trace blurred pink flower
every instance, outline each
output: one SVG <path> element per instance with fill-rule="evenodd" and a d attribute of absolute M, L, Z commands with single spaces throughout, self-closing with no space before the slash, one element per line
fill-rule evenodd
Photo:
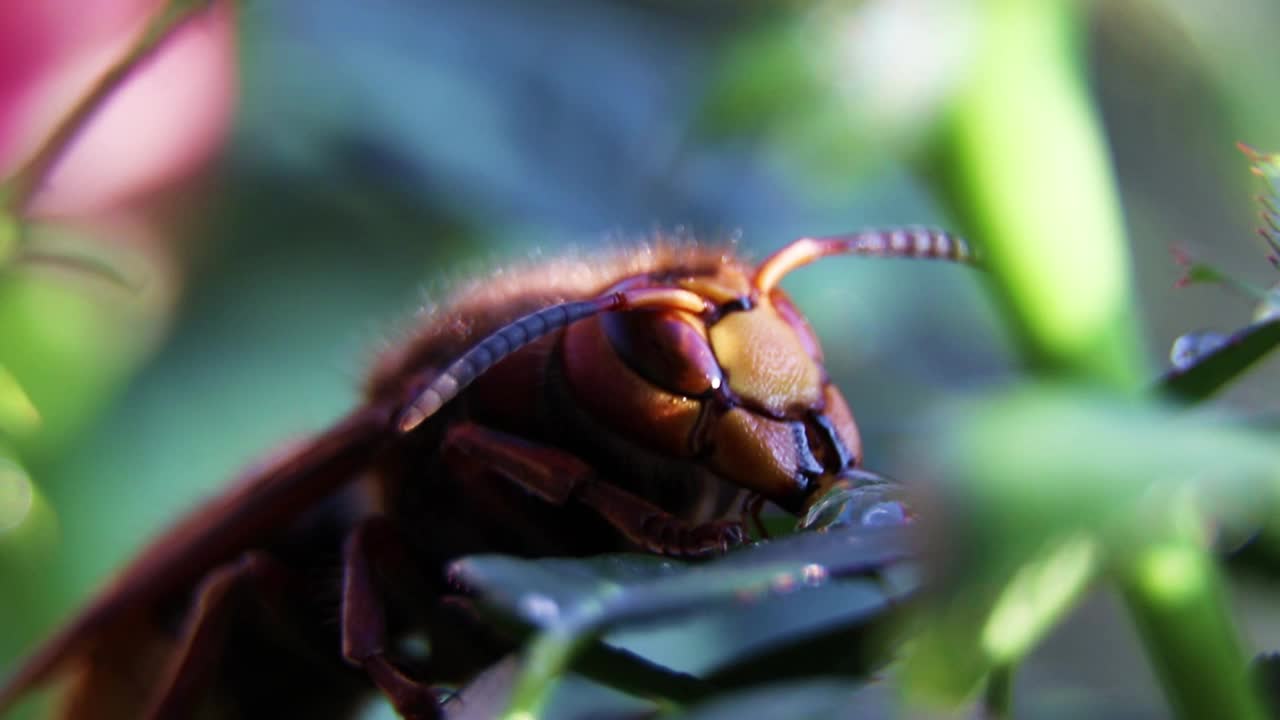
<path fill-rule="evenodd" d="M 75 138 L 34 199 L 30 209 L 34 215 L 81 216 L 115 208 L 183 178 L 207 162 L 220 145 L 229 127 L 236 91 L 234 19 L 231 0 L 217 0 L 212 8 L 190 20 L 132 74 Z M 0 177 L 9 177 L 35 150 L 78 99 L 85 95 L 104 70 L 119 60 L 164 0 L 0 0 Z"/>

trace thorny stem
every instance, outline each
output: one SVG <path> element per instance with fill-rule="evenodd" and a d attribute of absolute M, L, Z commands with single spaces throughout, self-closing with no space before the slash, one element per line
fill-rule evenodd
<path fill-rule="evenodd" d="M 8 210 L 19 217 L 28 210 L 33 197 L 76 138 L 108 100 L 137 69 L 185 23 L 209 8 L 215 0 L 169 0 L 150 20 L 123 57 L 105 71 L 91 88 L 61 120 L 32 157 L 9 179 L 3 200 Z"/>

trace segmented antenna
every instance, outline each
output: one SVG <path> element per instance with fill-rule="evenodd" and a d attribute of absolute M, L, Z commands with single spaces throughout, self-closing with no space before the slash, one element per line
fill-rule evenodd
<path fill-rule="evenodd" d="M 787 273 L 824 257 L 835 255 L 860 255 L 878 257 L 934 258 L 974 265 L 979 264 L 974 252 L 965 239 L 940 229 L 923 227 L 905 227 L 885 229 L 871 229 L 843 235 L 799 239 L 782 248 L 764 260 L 757 269 L 752 283 L 761 294 L 772 290 Z"/>
<path fill-rule="evenodd" d="M 556 330 L 602 312 L 645 309 L 673 309 L 699 314 L 713 314 L 715 306 L 695 292 L 673 288 L 639 288 L 614 293 L 587 300 L 565 302 L 530 313 L 504 326 L 467 351 L 430 382 L 401 413 L 398 424 L 400 431 L 405 434 L 415 429 L 495 364 L 519 349 Z"/>

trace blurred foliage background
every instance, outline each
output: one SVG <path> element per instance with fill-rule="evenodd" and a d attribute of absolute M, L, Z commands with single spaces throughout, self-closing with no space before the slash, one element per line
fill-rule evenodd
<path fill-rule="evenodd" d="M 709 238 L 739 237 L 745 253 L 760 257 L 791 239 L 876 225 L 956 224 L 984 239 L 955 150 L 955 98 L 1016 1 L 870 0 L 858 3 L 602 2 L 253 0 L 236 5 L 239 96 L 231 133 L 214 166 L 181 193 L 159 196 L 166 227 L 143 241 L 115 242 L 112 226 L 33 223 L 27 232 L 50 247 L 93 256 L 140 283 L 131 289 L 60 266 L 14 263 L 0 273 L 0 364 L 41 419 L 0 439 L 0 670 L 50 629 L 169 519 L 218 489 L 237 470 L 286 439 L 317 430 L 355 403 L 363 369 L 378 348 L 398 337 L 423 297 L 439 297 L 452 281 L 522 259 L 678 230 Z M 1108 269 L 1132 281 L 1137 348 L 1123 373 L 1155 379 L 1176 336 L 1199 327 L 1229 331 L 1248 322 L 1252 301 L 1216 288 L 1175 289 L 1174 244 L 1260 286 L 1272 281 L 1253 236 L 1259 185 L 1234 143 L 1280 148 L 1280 103 L 1270 89 L 1280 68 L 1279 6 L 1267 0 L 1117 0 L 1093 3 L 1045 3 L 1063 13 L 1064 46 L 1077 49 L 1086 107 L 1102 124 L 1101 158 L 1114 168 L 1129 258 Z M 1001 322 L 1001 293 L 988 294 L 973 272 L 925 263 L 831 260 L 799 272 L 786 282 L 823 339 L 830 369 L 860 418 L 870 468 L 909 477 L 932 431 L 929 410 L 947 399 L 1019 377 L 1030 365 L 1017 324 Z M 1108 708 L 1125 717 L 1162 717 L 1167 711 L 1138 641 L 1111 591 L 1093 592 L 1029 659 L 1018 677 L 1017 708 L 1031 716 L 1072 716 L 1079 707 Z M 1037 95 L 994 98 L 1010 132 L 983 141 L 986 162 L 1023 169 L 1025 199 L 1101 191 L 1054 174 L 1055 139 Z M 1248 653 L 1280 647 L 1272 587 L 1246 576 L 1233 587 Z M 1262 367 L 1214 402 L 1224 411 L 1264 420 L 1274 417 L 1276 367 Z M 1071 254 L 1079 228 L 1044 226 L 1058 250 Z M 669 639 L 687 656 L 713 635 Z M 589 691 L 571 683 L 561 693 L 570 704 Z"/>

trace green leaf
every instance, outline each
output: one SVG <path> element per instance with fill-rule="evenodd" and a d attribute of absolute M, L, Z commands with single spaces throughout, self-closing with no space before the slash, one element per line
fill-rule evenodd
<path fill-rule="evenodd" d="M 683 720 L 736 720 L 740 718 L 786 718 L 790 720 L 817 720 L 892 717 L 899 715 L 896 698 L 883 688 L 862 689 L 854 685 L 835 682 L 812 682 L 772 684 L 723 696 L 685 711 L 663 716 Z"/>
<path fill-rule="evenodd" d="M 501 556 L 468 557 L 452 565 L 452 578 L 479 591 L 483 601 L 530 625 L 541 627 L 544 633 L 527 650 L 525 673 L 514 691 L 511 716 L 534 712 L 541 706 L 552 683 L 574 659 L 607 630 L 641 623 L 666 622 L 717 607 L 728 607 L 804 588 L 823 586 L 830 578 L 878 572 L 909 555 L 909 534 L 906 528 L 849 528 L 823 533 L 801 534 L 739 551 L 711 564 L 687 565 L 648 556 L 609 556 L 580 560 L 522 560 Z"/>
<path fill-rule="evenodd" d="M 668 619 L 719 604 L 732 603 L 823 584 L 828 578 L 874 573 L 910 556 L 910 534 L 906 528 L 844 528 L 825 533 L 803 533 L 734 552 L 716 562 L 694 565 L 642 555 L 612 555 L 579 560 L 524 560 L 506 556 L 472 556 L 453 563 L 451 577 L 481 593 L 483 600 L 530 624 L 547 628 L 568 624 L 608 629 L 654 619 Z"/>
<path fill-rule="evenodd" d="M 729 662 L 719 665 L 704 677 L 711 686 L 723 688 L 736 687 L 742 688 L 775 682 L 837 676 L 864 680 L 888 663 L 905 627 L 908 617 L 914 606 L 910 598 L 890 593 L 887 598 L 883 595 L 869 595 L 863 606 L 849 604 L 843 617 L 827 619 L 808 632 L 792 632 L 781 638 L 752 649 Z M 791 603 L 793 612 L 802 613 L 805 609 L 801 603 Z M 745 623 L 740 627 L 754 627 Z"/>

